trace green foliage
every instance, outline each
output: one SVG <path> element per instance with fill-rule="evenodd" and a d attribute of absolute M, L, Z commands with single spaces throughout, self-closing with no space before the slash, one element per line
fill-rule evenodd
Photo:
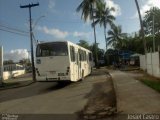
<path fill-rule="evenodd" d="M 105 60 L 107 64 L 108 65 L 112 65 L 113 61 L 117 63 L 119 62 L 119 60 L 118 51 L 113 49 L 108 49 L 105 54 Z"/>
<path fill-rule="evenodd" d="M 77 12 L 81 11 L 82 13 L 81 19 L 82 17 L 86 22 L 88 18 L 91 20 L 93 20 L 92 27 L 98 24 L 104 27 L 104 33 L 106 45 L 106 49 L 107 47 L 107 45 L 111 45 L 115 50 L 128 50 L 137 53 L 144 54 L 144 44 L 141 36 L 142 34 L 140 33 L 133 36 L 131 36 L 125 33 L 122 33 L 122 31 L 121 26 L 118 26 L 114 25 L 113 21 L 115 20 L 115 17 L 111 15 L 111 12 L 114 11 L 114 8 L 110 8 L 106 7 L 106 5 L 103 0 L 83 0 L 77 8 Z M 146 10 L 146 14 L 144 17 L 143 25 L 145 32 L 146 36 L 145 37 L 147 48 L 148 49 L 152 48 L 153 46 L 153 38 L 152 34 L 153 30 L 153 14 L 154 16 L 154 22 L 155 34 L 156 50 L 158 50 L 158 46 L 160 46 L 160 9 L 155 7 L 154 7 L 147 11 Z M 91 50 L 95 55 L 95 48 L 96 48 L 95 44 L 91 45 L 90 45 L 84 41 L 86 40 L 82 40 L 77 44 Z M 109 26 L 110 24 L 111 28 L 108 32 L 108 37 L 106 37 L 106 28 L 108 24 Z M 99 52 L 100 50 L 97 45 L 98 57 L 99 57 L 102 52 Z M 93 15 L 94 12 L 94 17 Z M 134 0 L 136 1 L 138 0 Z M 94 5 L 94 9 L 93 7 Z"/>
<path fill-rule="evenodd" d="M 77 12 L 82 11 L 82 13 L 81 18 L 85 20 L 83 21 L 87 21 L 88 17 L 89 19 L 94 21 L 93 16 L 93 9 L 98 7 L 96 6 L 101 2 L 103 1 L 101 0 L 83 0 L 77 8 L 76 10 Z M 94 52 L 96 52 L 95 57 L 95 63 L 97 67 L 98 63 L 97 65 L 98 60 L 97 62 L 98 59 L 97 56 L 97 51 Z M 95 45 L 96 43 L 96 38 L 95 29 L 95 25 L 94 28 L 94 33 Z M 95 49 L 97 49 L 96 47 Z"/>
<path fill-rule="evenodd" d="M 90 49 L 90 46 L 88 42 L 84 40 L 79 40 L 79 44 L 78 42 L 77 44 L 87 49 Z"/>
<path fill-rule="evenodd" d="M 96 55 L 95 48 L 96 46 L 97 48 L 98 59 L 103 59 L 104 57 L 105 51 L 104 50 L 99 48 L 97 43 L 97 47 L 95 44 L 91 44 L 93 45 L 90 45 L 90 49 L 92 52 L 95 59 L 95 53 Z"/>
<path fill-rule="evenodd" d="M 93 26 L 99 23 L 99 25 L 104 27 L 105 29 L 107 26 L 108 25 L 112 25 L 114 20 L 115 20 L 115 18 L 112 14 L 111 16 L 111 12 L 115 11 L 116 10 L 112 7 L 113 8 L 106 7 L 106 3 L 100 3 L 96 6 L 98 7 L 94 10 L 94 14 L 96 14 L 92 17 L 96 20 L 94 21 L 96 22 L 92 23 L 92 27 Z"/>
<path fill-rule="evenodd" d="M 83 0 L 77 8 L 76 10 L 77 12 L 82 11 L 82 13 L 81 18 L 85 20 L 83 21 L 87 21 L 88 17 L 90 19 L 92 19 L 93 6 L 95 6 L 96 8 L 97 4 L 98 4 L 103 1 L 101 0 Z"/>
<path fill-rule="evenodd" d="M 97 47 L 98 60 L 99 59 L 103 59 L 104 57 L 105 51 L 104 50 L 99 48 L 97 43 L 97 46 L 94 45 L 96 44 L 91 44 L 91 45 L 85 40 L 78 40 L 80 41 L 76 44 L 79 45 L 83 47 L 92 51 L 94 59 L 95 61 L 95 56 L 96 52 L 95 51 L 95 47 Z"/>
<path fill-rule="evenodd" d="M 115 49 L 119 49 L 127 45 L 125 45 L 126 43 L 124 42 L 126 42 L 124 38 L 125 38 L 125 34 L 123 33 L 122 32 L 121 26 L 112 25 L 111 30 L 108 31 L 108 36 L 110 37 L 107 38 L 108 42 L 108 45 L 110 45 L 114 47 Z"/>
<path fill-rule="evenodd" d="M 119 50 L 127 50 L 137 53 L 143 54 L 144 49 L 143 51 L 144 47 L 143 49 L 143 40 L 136 34 L 133 36 L 125 35 L 127 36 L 122 38 L 124 39 L 122 39 L 120 44 L 122 44 L 118 46 L 117 44 L 117 46 Z"/>
<path fill-rule="evenodd" d="M 97 4 L 97 7 L 94 11 L 95 16 L 93 16 L 94 20 L 96 20 L 92 23 L 92 27 L 98 24 L 101 26 L 99 27 L 103 26 L 104 28 L 104 34 L 106 45 L 106 50 L 107 48 L 107 44 L 106 31 L 107 25 L 111 25 L 110 26 L 114 24 L 113 22 L 115 19 L 116 18 L 112 15 L 111 14 L 112 11 L 116 11 L 115 10 L 112 6 L 112 8 L 106 7 L 106 3 L 101 2 Z"/>
<path fill-rule="evenodd" d="M 143 26 L 144 24 L 145 33 L 148 35 L 153 33 L 153 20 L 154 22 L 154 28 L 155 34 L 159 34 L 160 32 L 160 9 L 156 7 L 152 7 L 149 11 L 146 11 L 146 13 L 144 17 Z"/>

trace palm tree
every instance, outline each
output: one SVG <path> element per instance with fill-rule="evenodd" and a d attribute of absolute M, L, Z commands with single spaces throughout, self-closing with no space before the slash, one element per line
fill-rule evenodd
<path fill-rule="evenodd" d="M 141 16 L 139 5 L 137 0 L 135 0 L 136 5 L 139 17 L 140 24 L 141 26 L 141 33 L 143 41 L 144 47 L 144 49 L 145 57 L 147 52 L 146 47 L 146 41 L 144 37 L 144 33 L 143 22 Z"/>
<path fill-rule="evenodd" d="M 108 45 L 111 45 L 115 48 L 123 48 L 121 47 L 125 46 L 126 41 L 122 38 L 125 37 L 125 33 L 122 33 L 122 31 L 121 26 L 118 26 L 112 25 L 111 29 L 112 27 L 112 29 L 108 31 L 108 36 L 110 37 L 107 38 L 108 42 Z"/>
<path fill-rule="evenodd" d="M 92 23 L 92 27 L 93 26 L 99 23 L 101 28 L 102 24 L 104 28 L 104 34 L 106 45 L 106 51 L 107 49 L 107 43 L 106 30 L 108 23 L 110 26 L 114 24 L 113 22 L 115 19 L 116 18 L 112 15 L 111 14 L 112 11 L 116 11 L 115 10 L 113 7 L 111 8 L 106 7 L 106 4 L 104 3 L 100 3 L 97 5 L 97 9 L 95 11 L 95 16 L 94 17 L 95 21 L 96 22 Z"/>
<path fill-rule="evenodd" d="M 78 42 L 77 45 L 81 46 L 87 49 L 90 49 L 90 47 L 89 43 L 85 40 L 79 40 L 79 44 Z"/>
<path fill-rule="evenodd" d="M 101 0 L 83 0 L 77 8 L 76 10 L 77 12 L 82 11 L 82 15 L 81 18 L 85 20 L 83 21 L 87 21 L 88 17 L 91 21 L 91 18 L 94 24 L 93 13 L 93 9 L 94 5 L 96 7 L 99 2 L 101 2 Z M 95 53 L 96 51 L 95 58 L 95 63 L 97 67 L 98 64 L 97 49 L 97 48 L 96 46 L 95 49 Z M 95 44 L 97 44 L 96 39 L 95 25 L 94 27 L 93 25 L 94 30 L 94 34 Z"/>

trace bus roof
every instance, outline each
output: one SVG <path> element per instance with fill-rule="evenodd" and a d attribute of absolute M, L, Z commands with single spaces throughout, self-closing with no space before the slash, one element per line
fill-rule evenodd
<path fill-rule="evenodd" d="M 81 49 L 86 50 L 86 51 L 91 52 L 91 51 L 85 48 L 74 43 L 66 40 L 60 40 L 58 41 L 53 41 L 41 42 L 37 44 L 41 44 L 50 43 L 56 42 L 54 43 L 59 42 L 65 42 L 78 47 Z"/>

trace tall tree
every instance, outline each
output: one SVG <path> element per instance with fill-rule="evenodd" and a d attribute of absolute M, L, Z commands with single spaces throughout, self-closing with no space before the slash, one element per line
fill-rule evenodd
<path fill-rule="evenodd" d="M 79 44 L 78 42 L 77 44 L 87 49 L 90 49 L 89 43 L 85 40 L 79 40 Z"/>
<path fill-rule="evenodd" d="M 153 50 L 155 53 L 156 47 L 157 43 L 156 45 L 155 35 L 159 34 L 160 32 L 160 9 L 156 7 L 151 8 L 148 12 L 147 10 L 146 13 L 144 17 L 144 24 L 146 29 L 145 30 L 146 34 L 148 35 L 152 35 L 152 40 Z"/>
<path fill-rule="evenodd" d="M 108 36 L 110 37 L 107 38 L 108 42 L 108 45 L 112 45 L 115 49 L 117 49 L 124 46 L 125 44 L 124 39 L 123 41 L 123 37 L 126 35 L 123 33 L 122 34 L 121 26 L 112 25 L 111 30 L 108 31 Z"/>
<path fill-rule="evenodd" d="M 116 19 L 115 18 L 111 13 L 112 11 L 116 11 L 115 10 L 112 6 L 112 8 L 106 7 L 106 3 L 98 3 L 97 8 L 96 10 L 95 8 L 95 16 L 94 17 L 95 21 L 96 22 L 92 23 L 92 27 L 93 26 L 97 24 L 100 24 L 100 28 L 102 25 L 104 28 L 104 34 L 106 45 L 106 51 L 107 49 L 107 42 L 106 31 L 107 25 L 111 25 L 110 26 L 115 23 L 112 22 Z"/>
<path fill-rule="evenodd" d="M 92 19 L 93 17 L 94 12 L 93 14 L 93 8 L 97 6 L 98 3 L 102 1 L 103 0 L 83 0 L 77 8 L 76 10 L 77 12 L 82 11 L 82 15 L 81 18 L 85 20 L 83 21 L 87 21 L 88 17 L 91 21 L 91 18 L 94 24 L 94 19 Z M 95 59 L 96 67 L 98 63 L 97 52 L 97 47 L 95 47 L 95 52 L 96 52 L 95 56 L 96 60 Z M 95 26 L 93 27 L 94 29 L 94 34 L 95 44 L 97 44 L 96 37 L 96 35 Z"/>
<path fill-rule="evenodd" d="M 91 46 L 90 44 L 90 49 L 95 57 L 96 52 L 95 54 L 95 47 L 97 47 L 97 51 L 98 59 L 103 59 L 105 51 L 104 53 L 104 50 L 99 48 L 98 45 L 99 44 L 94 44 L 94 42 Z M 94 60 L 95 62 L 95 58 L 94 56 Z"/>
<path fill-rule="evenodd" d="M 146 13 L 144 17 L 144 21 L 143 21 L 148 34 L 152 34 L 153 30 L 154 27 L 154 31 L 156 35 L 157 34 L 160 33 L 160 9 L 156 7 L 152 7 L 150 10 L 146 11 Z M 153 28 L 153 24 L 154 22 L 154 26 Z"/>

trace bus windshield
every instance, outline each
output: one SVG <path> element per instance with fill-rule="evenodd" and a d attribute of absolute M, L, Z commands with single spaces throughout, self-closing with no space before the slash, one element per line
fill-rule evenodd
<path fill-rule="evenodd" d="M 39 57 L 55 56 L 67 56 L 68 54 L 67 43 L 63 42 L 53 42 L 51 43 L 43 43 L 38 45 L 36 51 L 36 56 Z"/>

